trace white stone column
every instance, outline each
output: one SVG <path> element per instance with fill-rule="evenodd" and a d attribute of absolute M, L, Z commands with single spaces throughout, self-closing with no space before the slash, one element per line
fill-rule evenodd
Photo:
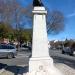
<path fill-rule="evenodd" d="M 62 75 L 59 70 L 54 67 L 53 63 L 53 59 L 49 56 L 48 41 L 47 36 L 46 21 L 46 16 L 47 12 L 44 7 L 34 7 L 33 14 L 33 37 L 32 52 L 32 56 L 29 61 L 29 71 L 28 75 Z"/>
<path fill-rule="evenodd" d="M 44 7 L 34 7 L 33 14 L 33 42 L 32 46 L 33 44 L 32 49 L 32 57 L 49 57 L 49 53 L 48 44 L 47 34 L 46 23 L 46 18 L 47 10 L 46 12 Z"/>

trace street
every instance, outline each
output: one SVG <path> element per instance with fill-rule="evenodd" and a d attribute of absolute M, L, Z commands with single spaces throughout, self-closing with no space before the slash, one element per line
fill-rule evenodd
<path fill-rule="evenodd" d="M 60 50 L 50 50 L 50 52 L 49 52 L 51 57 L 54 59 L 54 63 L 62 63 L 67 65 L 75 69 L 75 56 L 65 55 L 67 54 L 62 54 Z"/>
<path fill-rule="evenodd" d="M 26 51 L 21 51 L 23 52 L 18 52 L 16 57 L 11 59 L 3 58 L 0 59 L 0 63 L 6 64 L 11 66 L 12 64 L 12 66 L 15 65 L 24 65 L 28 64 L 29 56 L 31 53 Z"/>
<path fill-rule="evenodd" d="M 1 70 L 4 66 L 5 69 L 4 72 L 0 74 L 1 75 L 6 75 L 4 74 L 9 75 L 16 75 L 21 74 L 21 75 L 26 72 L 28 71 L 28 65 L 29 57 L 31 54 L 31 52 L 23 51 L 22 52 L 18 52 L 16 57 L 11 59 L 1 58 L 0 61 L 0 65 L 1 69 L 0 67 Z M 5 67 L 6 65 L 6 69 Z M 2 66 L 2 67 L 1 68 L 1 66 Z"/>
<path fill-rule="evenodd" d="M 5 64 L 7 66 L 6 70 L 11 72 L 15 74 L 13 75 L 21 74 L 22 75 L 23 73 L 28 71 L 28 67 L 29 57 L 31 54 L 31 52 L 23 51 L 22 52 L 18 52 L 17 56 L 15 58 L 9 59 L 5 59 L 7 58 L 0 59 L 0 63 L 3 64 Z M 75 69 L 75 56 L 72 56 L 61 54 L 61 51 L 59 50 L 50 50 L 49 52 L 51 57 L 54 59 L 54 63 L 63 63 L 74 69 Z"/>

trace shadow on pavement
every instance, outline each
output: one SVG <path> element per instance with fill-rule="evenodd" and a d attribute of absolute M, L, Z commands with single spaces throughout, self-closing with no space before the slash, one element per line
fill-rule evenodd
<path fill-rule="evenodd" d="M 28 71 L 28 66 L 23 66 L 25 67 L 19 66 L 9 66 L 6 64 L 4 64 L 0 63 L 0 71 L 3 67 L 7 66 L 7 68 L 5 68 L 5 70 L 11 72 L 15 75 L 23 75 L 23 73 L 27 73 Z"/>
<path fill-rule="evenodd" d="M 0 70 L 6 66 L 8 65 L 0 63 Z"/>

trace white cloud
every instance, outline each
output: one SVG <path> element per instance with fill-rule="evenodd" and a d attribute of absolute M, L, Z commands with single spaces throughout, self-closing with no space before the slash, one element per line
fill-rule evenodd
<path fill-rule="evenodd" d="M 72 13 L 68 15 L 67 14 L 67 18 L 69 18 L 75 16 L 75 12 L 73 13 Z"/>

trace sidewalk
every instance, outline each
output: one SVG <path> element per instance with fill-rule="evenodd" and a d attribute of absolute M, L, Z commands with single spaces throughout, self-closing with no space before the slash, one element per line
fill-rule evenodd
<path fill-rule="evenodd" d="M 65 75 L 75 75 L 75 69 L 72 68 L 66 65 L 61 63 L 58 63 L 54 65 Z"/>
<path fill-rule="evenodd" d="M 24 72 L 25 74 L 28 70 L 28 66 L 26 65 L 18 65 L 16 66 L 7 66 L 7 67 L 0 70 L 0 75 L 23 75 Z"/>
<path fill-rule="evenodd" d="M 64 64 L 60 63 L 55 63 L 57 64 L 53 64 L 65 75 L 75 75 L 75 69 L 72 68 Z M 19 68 L 18 72 L 19 71 L 20 72 L 15 73 L 5 70 L 4 69 L 4 73 L 3 71 L 0 75 L 23 75 L 25 71 L 26 74 L 25 66 L 24 68 Z M 24 65 L 23 64 L 23 66 L 24 66 Z M 15 69 L 16 71 L 16 68 Z"/>

